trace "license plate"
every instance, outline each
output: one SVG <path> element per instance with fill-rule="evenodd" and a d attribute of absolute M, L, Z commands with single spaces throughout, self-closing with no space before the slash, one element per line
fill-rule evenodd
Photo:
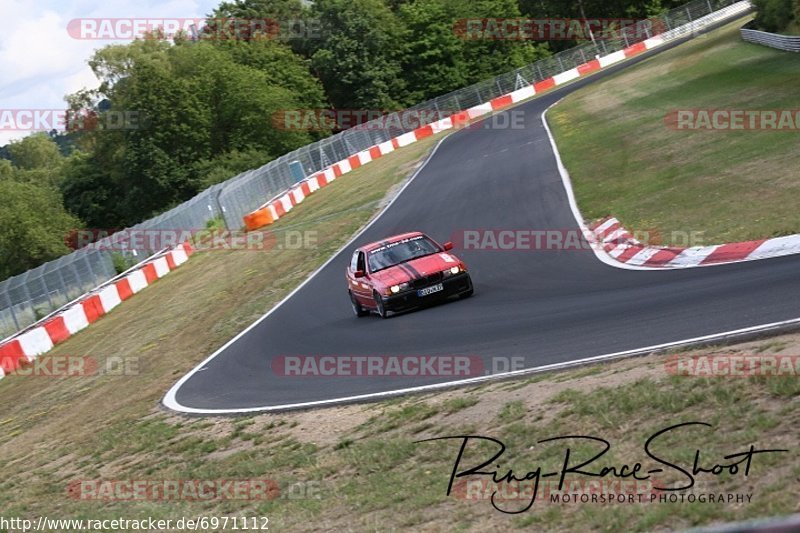
<path fill-rule="evenodd" d="M 437 292 L 443 291 L 443 284 L 439 282 L 439 284 L 419 290 L 417 292 L 419 297 L 423 297 Z"/>

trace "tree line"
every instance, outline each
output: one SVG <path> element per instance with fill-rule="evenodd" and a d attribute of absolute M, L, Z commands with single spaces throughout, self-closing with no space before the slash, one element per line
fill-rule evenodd
<path fill-rule="evenodd" d="M 755 24 L 757 29 L 769 32 L 780 33 L 788 28 L 794 23 L 800 22 L 800 0 L 752 0 L 756 11 Z"/>
<path fill-rule="evenodd" d="M 616 18 L 648 18 L 684 2 L 673 0 L 319 0 L 309 4 L 296 0 L 225 0 L 209 15 L 206 28 L 197 39 L 185 34 L 167 37 L 157 32 L 130 43 L 109 45 L 95 52 L 88 64 L 100 82 L 97 90 L 84 90 L 66 96 L 67 106 L 79 125 L 64 134 L 35 134 L 0 149 L 0 226 L 0 280 L 68 252 L 63 236 L 71 229 L 128 227 L 185 201 L 210 186 L 332 133 L 328 131 L 298 131 L 278 127 L 270 118 L 283 110 L 304 109 L 398 110 L 541 59 L 576 42 L 462 38 L 453 30 L 457 20 L 489 18 Z M 254 33 L 246 38 L 221 38 L 218 25 L 229 19 L 299 21 L 301 30 L 269 35 Z"/>

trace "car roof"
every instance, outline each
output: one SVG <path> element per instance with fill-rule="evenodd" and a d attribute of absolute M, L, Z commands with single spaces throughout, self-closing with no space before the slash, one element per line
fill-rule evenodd
<path fill-rule="evenodd" d="M 424 233 L 416 231 L 397 235 L 390 237 L 364 245 L 359 248 L 360 251 L 368 252 L 382 246 L 410 238 L 422 235 L 422 236 L 426 235 Z"/>

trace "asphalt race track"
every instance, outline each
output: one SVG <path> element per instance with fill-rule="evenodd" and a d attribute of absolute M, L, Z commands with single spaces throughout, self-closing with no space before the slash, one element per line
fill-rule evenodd
<path fill-rule="evenodd" d="M 475 285 L 474 297 L 384 319 L 373 316 L 358 319 L 352 314 L 343 273 L 355 246 L 401 232 L 420 230 L 443 242 L 466 229 L 578 230 L 542 119 L 542 112 L 566 94 L 650 56 L 645 56 L 557 90 L 515 108 L 524 111 L 525 129 L 464 129 L 449 136 L 405 190 L 378 220 L 278 308 L 181 381 L 165 398 L 165 406 L 183 411 L 220 412 L 255 410 L 389 392 L 449 381 L 454 378 L 374 377 L 283 377 L 272 371 L 271 362 L 279 356 L 362 355 L 468 355 L 481 357 L 489 369 L 495 356 L 524 358 L 527 369 L 746 328 L 800 317 L 800 256 L 681 270 L 637 271 L 615 268 L 599 261 L 592 251 L 455 251 L 469 266 Z"/>

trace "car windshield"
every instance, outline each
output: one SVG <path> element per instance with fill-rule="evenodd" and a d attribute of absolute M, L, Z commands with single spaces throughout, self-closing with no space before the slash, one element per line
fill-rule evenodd
<path fill-rule="evenodd" d="M 403 240 L 383 246 L 369 252 L 368 260 L 369 264 L 370 272 L 376 272 L 421 257 L 433 254 L 441 251 L 435 243 L 425 236 L 419 236 Z"/>

